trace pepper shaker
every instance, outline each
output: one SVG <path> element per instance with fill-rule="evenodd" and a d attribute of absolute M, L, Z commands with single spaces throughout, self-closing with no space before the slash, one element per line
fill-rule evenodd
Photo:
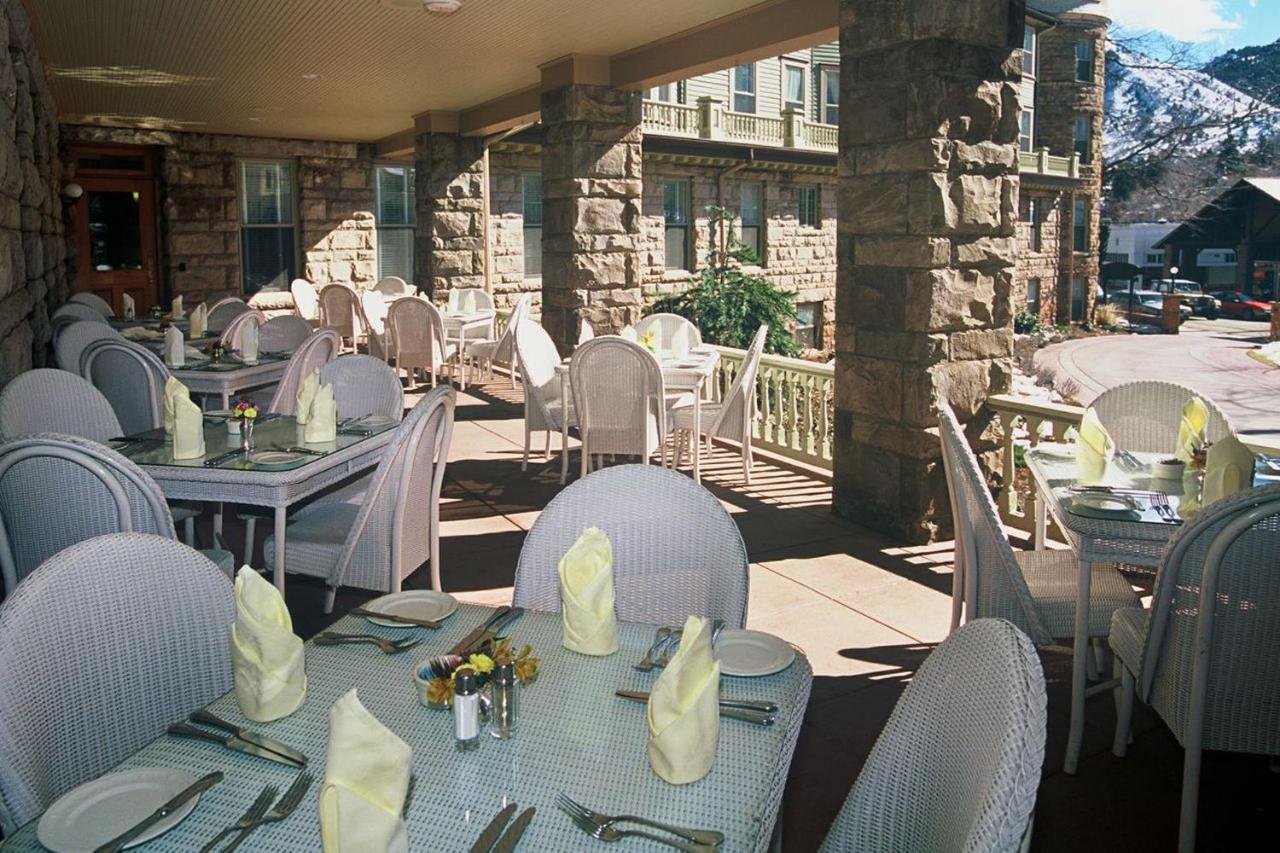
<path fill-rule="evenodd" d="M 496 668 L 492 681 L 492 702 L 490 728 L 490 734 L 497 739 L 507 739 L 513 735 L 518 721 L 518 683 L 516 678 L 514 662 L 500 663 Z"/>
<path fill-rule="evenodd" d="M 480 698 L 475 671 L 468 669 L 460 669 L 454 677 L 454 698 L 453 709 L 455 728 L 455 745 L 459 751 L 469 751 L 478 748 L 480 728 Z"/>

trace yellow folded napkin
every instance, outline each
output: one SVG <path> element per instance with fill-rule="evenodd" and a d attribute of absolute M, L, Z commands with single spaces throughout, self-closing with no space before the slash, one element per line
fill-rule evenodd
<path fill-rule="evenodd" d="M 448 293 L 446 309 L 447 313 L 459 313 L 461 309 L 460 310 L 461 291 L 456 289 L 451 289 Z"/>
<path fill-rule="evenodd" d="M 174 396 L 173 458 L 178 460 L 199 458 L 205 454 L 203 414 L 198 406 L 188 398 L 180 396 Z"/>
<path fill-rule="evenodd" d="M 563 644 L 566 649 L 588 655 L 607 656 L 618 651 L 618 625 L 614 607 L 615 599 L 611 544 L 606 534 L 597 527 L 587 528 L 561 559 L 558 566 L 562 600 Z"/>
<path fill-rule="evenodd" d="M 1093 409 L 1089 408 L 1083 417 L 1079 427 L 1076 452 L 1078 471 L 1077 475 L 1080 484 L 1095 484 L 1101 482 L 1115 453 L 1114 442 Z"/>
<path fill-rule="evenodd" d="M 651 767 L 659 777 L 672 784 L 684 784 L 696 781 L 708 773 L 715 759 L 719 733 L 719 689 L 720 667 L 713 654 L 708 621 L 692 615 L 686 621 L 679 649 L 652 687 L 647 714 L 649 730 L 648 754 Z"/>
<path fill-rule="evenodd" d="M 164 360 L 166 365 L 172 368 L 179 368 L 185 365 L 184 337 L 181 331 L 175 326 L 171 326 L 164 332 Z"/>
<path fill-rule="evenodd" d="M 1206 506 L 1252 486 L 1255 469 L 1255 455 L 1234 434 L 1212 444 L 1206 452 L 1205 472 L 1201 497 L 1201 504 Z"/>
<path fill-rule="evenodd" d="M 677 359 L 684 359 L 688 354 L 692 345 L 690 332 L 687 327 L 682 325 L 672 335 L 669 347 L 672 356 Z"/>
<path fill-rule="evenodd" d="M 475 313 L 477 309 L 476 304 L 476 297 L 474 291 L 468 290 L 463 295 L 461 299 L 461 313 L 466 314 L 471 314 Z"/>
<path fill-rule="evenodd" d="M 366 853 L 370 851 L 401 853 L 408 850 L 407 835 L 402 815 L 410 778 L 411 748 L 365 709 L 359 700 L 356 689 L 352 689 L 334 704 L 330 712 L 325 781 L 319 796 L 322 843 L 325 853 Z"/>
<path fill-rule="evenodd" d="M 621 336 L 625 339 L 633 342 L 637 341 L 637 334 L 635 328 L 631 325 L 627 324 L 621 331 Z"/>
<path fill-rule="evenodd" d="M 319 386 L 319 373 L 317 368 L 311 372 L 303 381 L 296 395 L 295 421 L 299 424 L 306 424 L 309 419 L 313 401 Z"/>
<path fill-rule="evenodd" d="M 259 354 L 259 328 L 257 323 L 251 320 L 245 324 L 240 337 L 240 359 L 247 364 L 252 364 L 257 362 Z"/>
<path fill-rule="evenodd" d="M 171 312 L 170 316 L 172 320 L 178 320 L 182 319 L 184 315 L 183 300 L 183 296 L 179 295 L 174 298 L 171 303 Z"/>
<path fill-rule="evenodd" d="M 285 717 L 300 707 L 306 697 L 307 679 L 304 664 L 304 643 L 292 630 L 291 617 L 282 596 L 276 587 L 247 565 L 239 569 L 234 586 L 236 619 L 231 628 L 231 644 L 235 694 L 242 713 L 253 721 L 266 722 Z"/>
<path fill-rule="evenodd" d="M 136 318 L 136 304 L 134 298 L 125 292 L 122 297 L 123 318 L 132 320 Z"/>
<path fill-rule="evenodd" d="M 313 444 L 331 442 L 336 439 L 336 423 L 337 419 L 336 404 L 332 386 L 325 384 L 318 389 L 312 402 L 308 419 L 304 429 L 304 443 Z"/>
<path fill-rule="evenodd" d="M 1186 462 L 1191 460 L 1195 452 L 1205 444 L 1205 433 L 1209 418 L 1209 412 L 1205 403 L 1198 397 L 1193 397 L 1184 405 L 1175 452 L 1176 457 Z"/>
<path fill-rule="evenodd" d="M 208 309 L 206 303 L 201 303 L 192 312 L 189 321 L 189 336 L 194 339 L 202 337 L 206 334 Z"/>
<path fill-rule="evenodd" d="M 174 430 L 175 408 L 175 399 L 189 400 L 189 391 L 185 385 L 171 375 L 166 381 L 164 388 L 164 428 L 167 434 L 173 435 Z"/>

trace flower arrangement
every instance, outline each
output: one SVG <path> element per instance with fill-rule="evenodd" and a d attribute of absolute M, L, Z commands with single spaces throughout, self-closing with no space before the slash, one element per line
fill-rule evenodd
<path fill-rule="evenodd" d="M 656 337 L 655 332 L 651 331 L 637 339 L 639 343 L 650 351 L 652 352 L 656 352 Z"/>
<path fill-rule="evenodd" d="M 243 421 L 250 421 L 258 418 L 258 411 L 256 406 L 249 400 L 240 400 L 235 406 L 233 410 L 234 417 Z"/>
<path fill-rule="evenodd" d="M 427 685 L 427 705 L 438 708 L 452 707 L 455 677 L 459 671 L 468 670 L 475 673 L 478 686 L 482 689 L 486 686 L 496 666 L 502 663 L 514 663 L 517 681 L 524 686 L 536 680 L 540 660 L 532 655 L 533 649 L 531 645 L 526 645 L 517 653 L 507 638 L 498 641 L 492 649 L 492 654 L 476 653 L 466 658 L 455 658 L 456 664 L 447 677 L 440 675 L 430 679 Z M 424 668 L 424 674 L 440 671 L 434 666 Z"/>

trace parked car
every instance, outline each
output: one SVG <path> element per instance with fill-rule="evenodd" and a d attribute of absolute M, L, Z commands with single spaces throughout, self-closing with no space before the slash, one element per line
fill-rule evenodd
<path fill-rule="evenodd" d="M 1234 290 L 1232 291 L 1219 291 L 1211 294 L 1221 301 L 1221 312 L 1226 315 L 1253 320 L 1270 320 L 1272 312 L 1271 303 L 1264 301 L 1260 298 Z"/>
<path fill-rule="evenodd" d="M 1113 291 L 1110 295 L 1110 300 L 1132 323 L 1144 323 L 1159 326 L 1163 321 L 1163 312 L 1164 294 L 1146 290 L 1137 290 L 1132 292 L 1132 303 L 1129 291 Z M 1192 316 L 1192 309 L 1183 302 L 1179 307 L 1180 311 L 1180 323 L 1184 322 Z"/>
<path fill-rule="evenodd" d="M 1164 293 L 1173 293 L 1181 296 L 1184 304 L 1190 306 L 1193 314 L 1213 319 L 1220 315 L 1221 307 L 1221 302 L 1213 296 L 1203 291 L 1199 283 L 1191 280 L 1177 279 L 1157 279 L 1150 282 L 1149 290 Z"/>

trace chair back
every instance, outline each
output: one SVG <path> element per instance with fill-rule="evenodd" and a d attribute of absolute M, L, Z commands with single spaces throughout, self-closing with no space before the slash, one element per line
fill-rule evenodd
<path fill-rule="evenodd" d="M 354 339 L 359 331 L 356 316 L 360 309 L 358 299 L 353 289 L 343 284 L 330 284 L 322 288 L 319 295 L 320 325 L 325 328 L 332 329 L 344 338 Z"/>
<path fill-rule="evenodd" d="M 672 349 L 672 342 L 679 336 L 684 336 L 686 348 L 701 345 L 702 341 L 700 330 L 690 321 L 682 316 L 670 313 L 656 313 L 643 318 L 634 326 L 639 339 L 651 331 L 657 334 L 657 350 L 668 351 Z"/>
<path fill-rule="evenodd" d="M 222 332 L 220 338 L 220 344 L 227 349 L 237 351 L 241 349 L 243 335 L 248 325 L 252 323 L 261 328 L 266 322 L 266 316 L 260 309 L 247 308 L 231 319 Z"/>
<path fill-rule="evenodd" d="M 1280 545 L 1280 484 L 1243 491 L 1206 507 L 1174 534 L 1158 568 L 1137 685 L 1138 694 L 1159 713 L 1182 744 L 1193 734 L 1192 719 L 1198 712 L 1203 749 L 1280 755 L 1280 729 L 1276 725 L 1276 708 L 1280 707 L 1280 676 L 1270 655 L 1280 646 L 1280 575 L 1276 571 Z"/>
<path fill-rule="evenodd" d="M 446 344 L 443 319 L 438 309 L 426 297 L 410 296 L 395 300 L 387 310 L 386 325 L 390 334 L 390 352 L 394 356 L 396 368 L 410 370 L 420 368 L 434 373 L 446 360 Z"/>
<path fill-rule="evenodd" d="M 0 610 L 0 749 L 0 828 L 6 833 L 35 818 L 62 793 L 107 771 L 164 732 L 167 726 L 222 695 L 233 686 L 227 627 L 235 618 L 233 591 L 226 575 L 212 561 L 178 542 L 136 532 L 97 537 L 57 553 L 30 575 Z"/>
<path fill-rule="evenodd" d="M 517 298 L 507 319 L 507 324 L 497 341 L 493 356 L 494 361 L 515 367 L 516 362 L 514 348 L 515 330 L 517 325 L 529 316 L 532 294 L 524 293 Z"/>
<path fill-rule="evenodd" d="M 460 313 L 463 305 L 469 294 L 473 300 L 476 312 L 496 310 L 492 295 L 481 288 L 458 288 L 448 291 L 447 307 L 448 313 Z"/>
<path fill-rule="evenodd" d="M 1171 382 L 1142 380 L 1118 385 L 1106 390 L 1095 399 L 1092 406 L 1119 449 L 1142 452 L 1172 453 L 1175 448 L 1184 405 L 1198 395 L 1208 408 L 1209 418 L 1206 434 L 1209 442 L 1217 441 L 1232 433 L 1231 424 L 1225 413 L 1210 399 L 1188 387 Z"/>
<path fill-rule="evenodd" d="M 274 392 L 268 411 L 283 415 L 294 415 L 296 410 L 296 396 L 303 381 L 314 371 L 337 358 L 342 345 L 337 333 L 329 329 L 317 329 L 295 350 Z"/>
<path fill-rule="evenodd" d="M 748 600 L 748 556 L 737 526 L 713 494 L 683 474 L 656 466 L 629 464 L 598 470 L 569 485 L 550 502 L 535 521 L 524 542 L 517 564 L 513 604 L 557 613 L 562 608 L 558 563 L 587 527 L 597 527 L 604 531 L 611 541 L 617 616 L 621 620 L 670 625 L 681 625 L 689 614 L 724 619 L 731 628 L 745 625 Z"/>
<path fill-rule="evenodd" d="M 951 407 L 945 403 L 939 403 L 939 428 L 944 467 L 953 505 L 960 515 L 954 521 L 964 553 L 966 619 L 993 617 L 1005 619 L 1022 628 L 1037 644 L 1046 644 L 1054 640 L 1038 615 L 1024 576 L 999 519 L 997 509 L 978 462 Z"/>
<path fill-rule="evenodd" d="M 349 354 L 325 364 L 320 368 L 320 383 L 333 386 L 339 419 L 372 415 L 393 417 L 398 421 L 404 417 L 404 393 L 399 377 L 385 362 L 367 355 Z"/>
<path fill-rule="evenodd" d="M 569 380 L 578 422 L 582 435 L 584 453 L 636 454 L 645 459 L 660 446 L 666 434 L 665 388 L 661 367 L 653 354 L 638 344 L 618 336 L 610 335 L 591 340 L 575 350 L 569 365 Z"/>
<path fill-rule="evenodd" d="M 238 315 L 250 310 L 249 306 L 244 300 L 237 297 L 225 297 L 213 303 L 208 312 L 206 319 L 206 329 L 211 334 L 221 334 Z"/>
<path fill-rule="evenodd" d="M 386 321 L 389 311 L 387 302 L 383 292 L 376 290 L 366 290 L 361 295 L 360 300 L 364 325 L 368 332 L 368 346 L 370 354 L 386 362 L 389 358 L 389 349 L 386 332 Z"/>
<path fill-rule="evenodd" d="M 50 316 L 51 321 L 57 321 L 64 317 L 97 322 L 107 324 L 106 316 L 96 308 L 79 301 L 69 301 L 55 309 Z"/>
<path fill-rule="evenodd" d="M 259 332 L 259 349 L 264 352 L 295 352 L 312 334 L 313 328 L 304 318 L 294 314 L 274 316 L 261 325 Z"/>
<path fill-rule="evenodd" d="M 110 403 L 97 388 L 81 377 L 68 371 L 52 369 L 35 369 L 21 373 L 0 390 L 0 439 L 40 433 L 56 433 L 81 437 L 102 443 L 122 434 L 121 426 Z"/>
<path fill-rule="evenodd" d="M 19 437 L 0 443 L 0 569 L 8 595 L 22 579 L 52 555 L 73 544 L 102 534 L 134 531 L 176 538 L 174 524 L 162 491 L 150 476 L 122 455 L 98 443 L 78 437 L 52 434 Z"/>
<path fill-rule="evenodd" d="M 769 327 L 763 324 L 756 332 L 731 386 L 723 399 L 721 407 L 709 430 L 710 434 L 741 442 L 751 436 L 755 414 L 756 392 L 756 379 Z"/>
<path fill-rule="evenodd" d="M 455 393 L 451 386 L 441 385 L 428 392 L 405 417 L 385 449 L 345 543 L 331 586 L 349 585 L 364 589 L 383 591 L 398 589 L 401 580 L 429 560 L 433 589 L 441 589 L 438 548 L 440 494 L 454 419 Z"/>
<path fill-rule="evenodd" d="M 825 851 L 891 851 L 914 850 L 1018 851 L 1028 835 L 1043 763 L 1046 734 L 1046 694 L 1043 671 L 1033 645 L 1021 631 L 1005 620 L 979 619 L 963 626 L 932 651 L 907 686 L 863 766 L 821 849 Z"/>
<path fill-rule="evenodd" d="M 81 375 L 95 386 L 108 401 L 118 418 L 123 434 L 131 435 L 163 426 L 164 403 L 163 390 L 170 373 L 160 358 L 146 347 L 126 340 L 104 339 L 87 346 L 81 356 Z"/>
<path fill-rule="evenodd" d="M 86 291 L 82 291 L 71 295 L 68 299 L 68 303 L 76 303 L 86 305 L 99 312 L 100 315 L 107 318 L 113 318 L 115 313 L 111 305 L 104 299 L 96 294 Z"/>
<path fill-rule="evenodd" d="M 388 276 L 379 280 L 372 289 L 377 292 L 387 296 L 396 296 L 413 295 L 415 291 L 404 279 L 397 276 Z"/>
<path fill-rule="evenodd" d="M 319 320 L 319 299 L 317 290 L 310 282 L 304 279 L 299 278 L 293 280 L 290 286 L 290 290 L 298 316 L 305 320 Z"/>
<path fill-rule="evenodd" d="M 69 324 L 61 330 L 54 343 L 55 357 L 60 368 L 79 374 L 81 357 L 85 348 L 96 341 L 105 340 L 124 340 L 118 331 L 105 323 L 92 321 L 77 321 Z"/>
<path fill-rule="evenodd" d="M 526 316 L 515 324 L 513 340 L 524 396 L 525 416 L 532 424 L 549 425 L 558 425 L 549 410 L 549 405 L 560 400 L 562 383 L 556 373 L 556 366 L 562 361 L 553 341 L 541 325 Z"/>

